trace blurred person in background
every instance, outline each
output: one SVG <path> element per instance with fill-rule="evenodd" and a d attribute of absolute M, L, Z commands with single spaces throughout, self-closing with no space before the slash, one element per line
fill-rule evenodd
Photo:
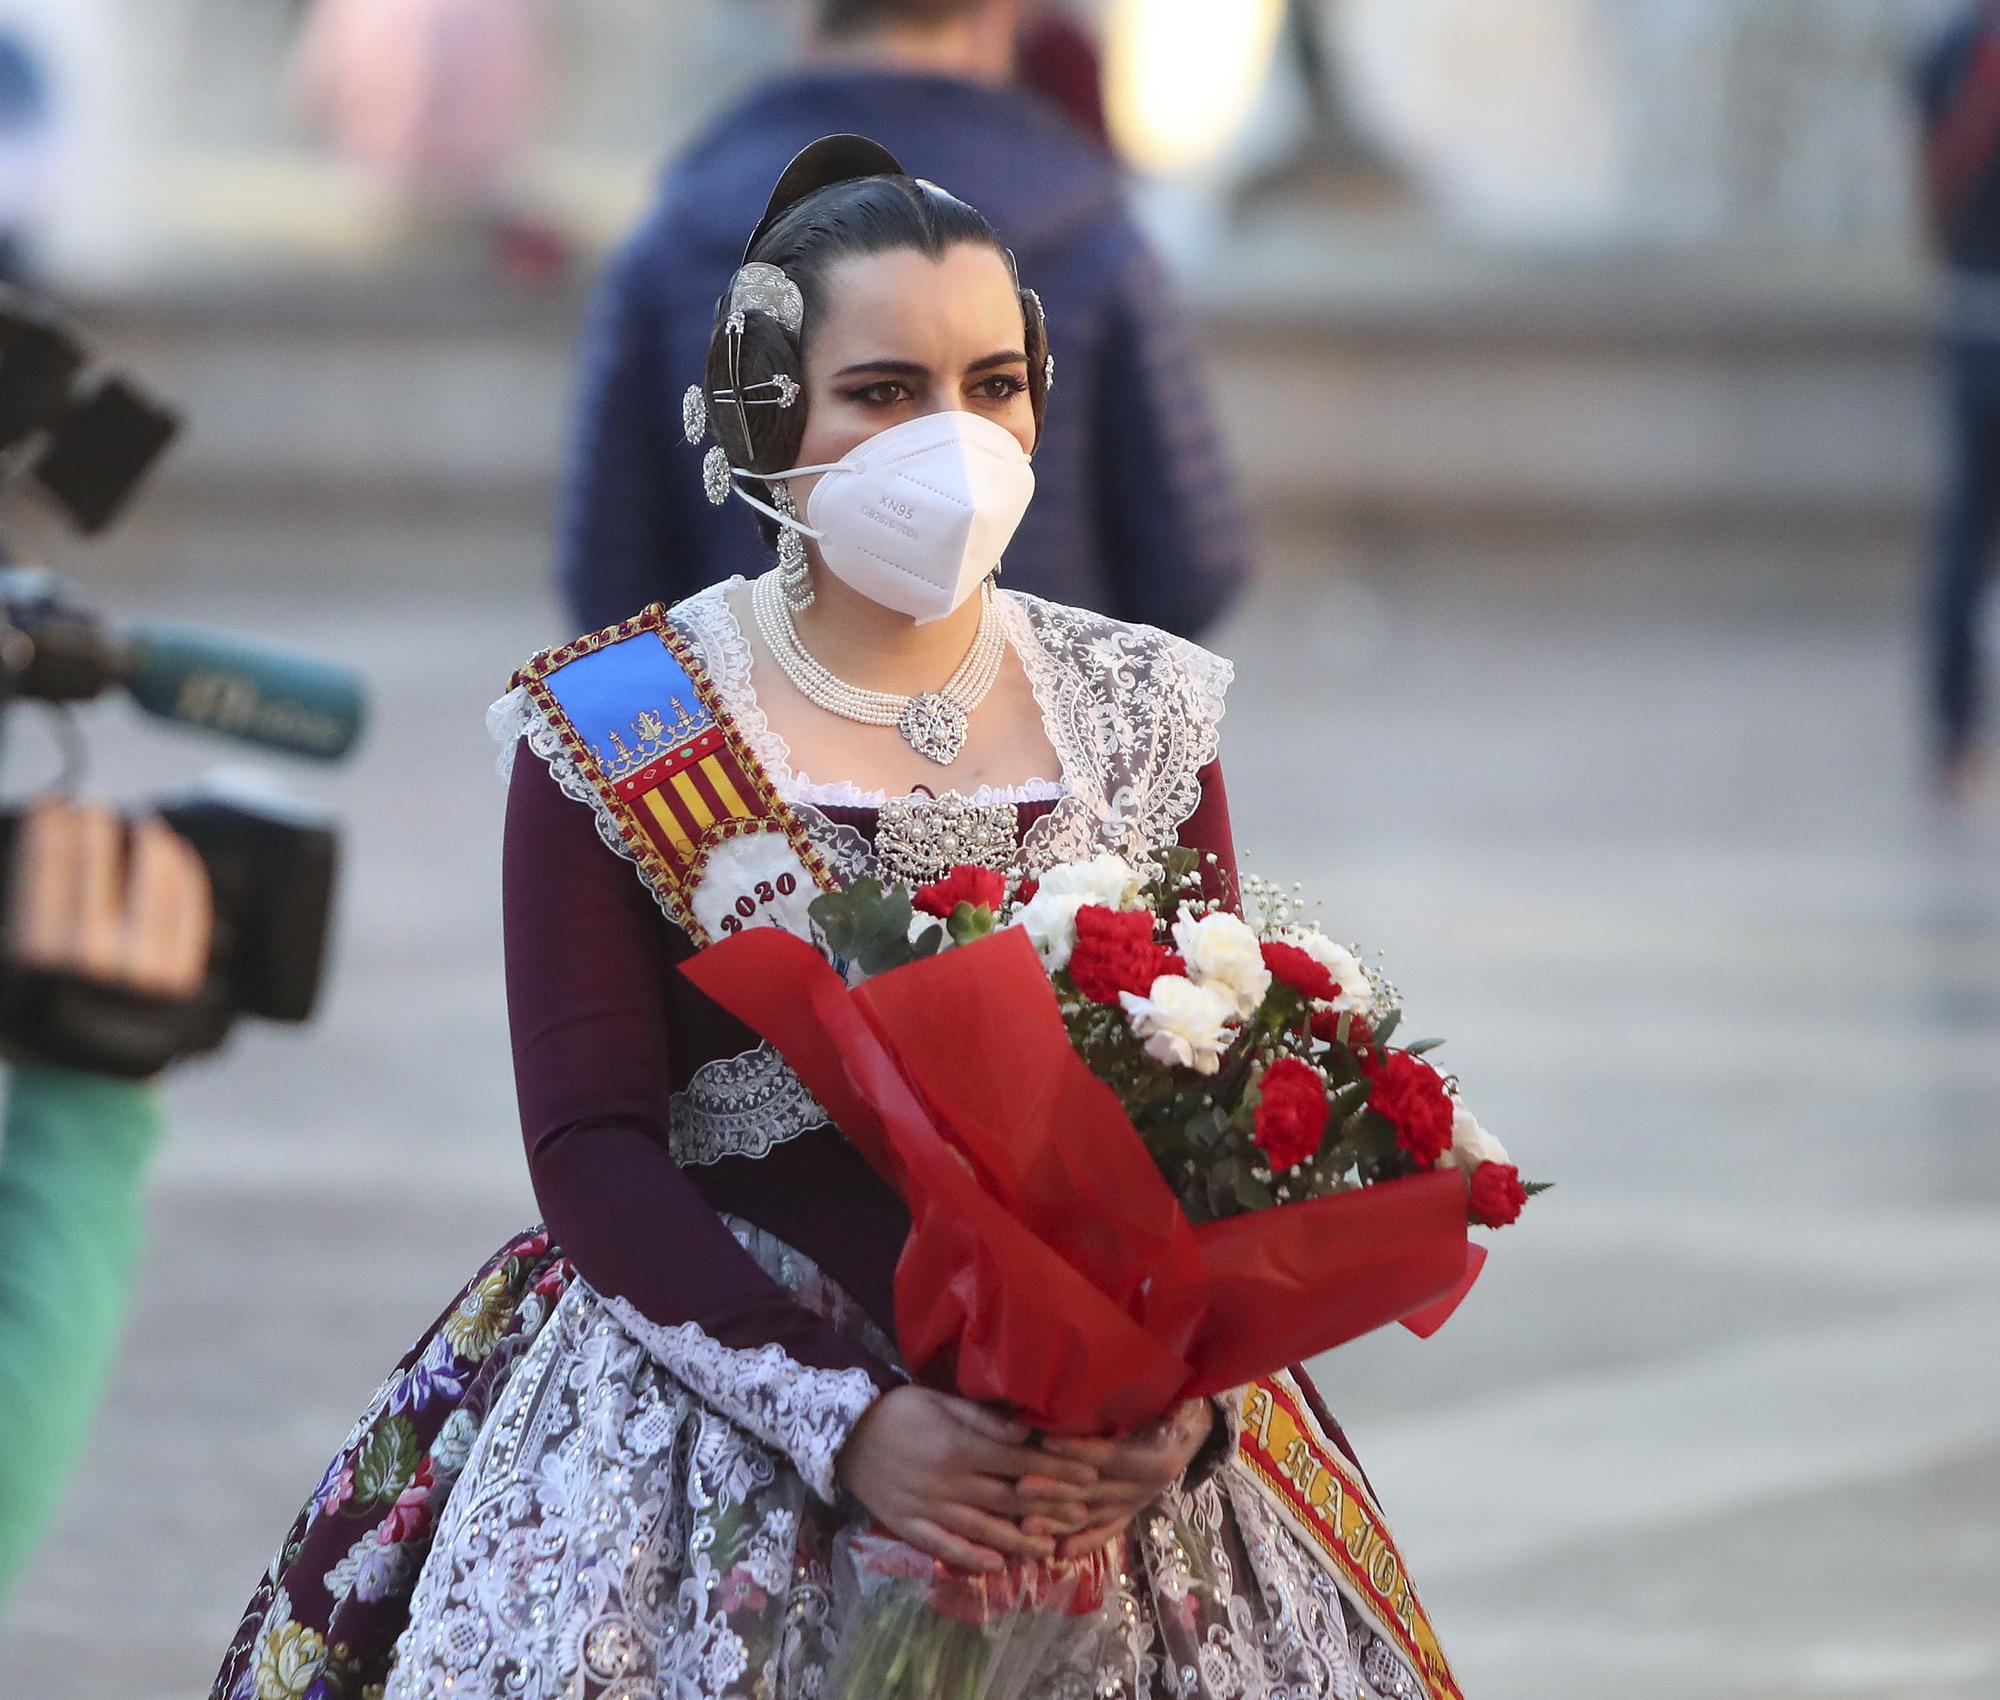
<path fill-rule="evenodd" d="M 295 72 L 309 116 L 324 126 L 341 153 L 387 180 L 408 200 L 414 217 L 470 220 L 500 269 L 520 282 L 540 283 L 558 273 L 567 262 L 567 245 L 553 228 L 516 206 L 507 179 L 541 112 L 547 46 L 543 38 L 544 0 L 317 0 L 302 35 Z"/>
<path fill-rule="evenodd" d="M 1948 799 L 1961 799 L 1977 784 L 1985 765 L 1980 743 L 1985 665 L 1979 628 L 2000 540 L 2000 0 L 1965 7 L 1930 46 L 1920 65 L 1919 94 L 1924 133 L 1925 199 L 1931 238 L 1951 277 L 1942 351 L 1948 403 L 1948 468 L 1931 577 L 1929 654 L 1933 749 L 1939 786 Z"/>
<path fill-rule="evenodd" d="M 822 134 L 863 131 L 878 138 L 912 170 L 985 210 L 1014 243 L 1021 275 L 1032 276 L 1063 336 L 1055 352 L 1064 398 L 1038 454 L 1039 493 L 1006 561 L 1010 586 L 1186 635 L 1200 634 L 1224 611 L 1247 578 L 1251 556 L 1235 481 L 1217 437 L 1189 325 L 1123 199 L 1117 166 L 1103 148 L 1015 82 L 1023 0 L 817 0 L 804 65 L 757 88 L 713 121 L 667 168 L 653 212 L 613 259 L 598 289 L 582 351 L 580 389 L 559 537 L 558 577 L 576 627 L 595 629 L 655 600 L 672 603 L 730 575 L 762 571 L 756 536 L 704 502 L 696 481 L 670 475 L 682 442 L 681 392 L 701 375 L 716 303 L 740 259 L 740 208 L 760 196 L 799 149 Z"/>
<path fill-rule="evenodd" d="M 144 1184 L 161 1125 L 151 1086 L 21 1057 L 10 1075 L 0 1155 L 0 1601 L 24 1566 L 80 1454 L 120 1338 L 142 1242 Z M 6 917 L 6 959 L 24 969 L 77 977 L 115 994 L 171 1002 L 195 998 L 207 973 L 212 922 L 208 877 L 194 850 L 158 820 L 132 826 L 127 846 L 119 817 L 101 806 L 45 801 L 30 810 L 13 846 L 14 883 Z"/>
<path fill-rule="evenodd" d="M 1114 148 L 1104 101 L 1102 56 L 1096 36 L 1081 21 L 1057 5 L 1037 7 L 1024 21 L 1016 43 L 1016 83 L 1056 107 L 1079 129 L 1109 154 Z"/>
<path fill-rule="evenodd" d="M 0 13 L 0 282 L 19 282 L 26 274 L 33 238 L 47 210 L 55 142 L 53 90 L 47 61 L 29 21 Z"/>

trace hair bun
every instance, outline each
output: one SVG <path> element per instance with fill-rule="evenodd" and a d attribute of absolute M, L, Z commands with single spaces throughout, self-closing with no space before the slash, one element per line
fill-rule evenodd
<path fill-rule="evenodd" d="M 764 212 L 745 245 L 743 258 L 747 262 L 767 228 L 793 204 L 820 190 L 838 183 L 864 177 L 904 175 L 900 161 L 883 145 L 861 135 L 844 133 L 820 137 L 801 150 L 782 172 L 772 192 Z"/>

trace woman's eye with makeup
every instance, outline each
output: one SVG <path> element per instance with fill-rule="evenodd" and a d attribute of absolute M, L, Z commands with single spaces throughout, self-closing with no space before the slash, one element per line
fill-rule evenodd
<path fill-rule="evenodd" d="M 893 405 L 907 399 L 909 393 L 905 385 L 896 380 L 883 380 L 847 392 L 849 399 L 865 406 L 884 406 Z"/>
<path fill-rule="evenodd" d="M 1026 377 L 1010 374 L 995 374 L 980 381 L 975 387 L 975 393 L 982 398 L 994 402 L 1004 402 L 1027 391 L 1028 385 Z"/>

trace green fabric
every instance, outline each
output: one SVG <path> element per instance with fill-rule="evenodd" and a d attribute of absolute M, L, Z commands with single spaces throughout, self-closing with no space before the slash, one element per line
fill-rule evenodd
<path fill-rule="evenodd" d="M 154 1092 L 145 1086 L 56 1069 L 21 1068 L 11 1075 L 0 1164 L 0 1599 L 22 1566 L 55 1508 L 85 1440 L 120 1336 L 143 1234 L 144 1179 L 161 1126 Z"/>

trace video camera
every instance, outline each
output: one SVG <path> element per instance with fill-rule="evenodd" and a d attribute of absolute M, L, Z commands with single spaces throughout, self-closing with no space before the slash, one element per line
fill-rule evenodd
<path fill-rule="evenodd" d="M 215 923 L 207 982 L 192 1002 L 172 1002 L 22 965 L 0 943 L 0 1047 L 93 1071 L 139 1077 L 218 1045 L 239 1015 L 295 1023 L 312 1018 L 323 977 L 337 863 L 337 835 L 331 816 L 262 781 L 197 785 L 149 806 L 198 852 L 212 887 Z M 150 715 L 223 737 L 326 762 L 346 756 L 360 737 L 364 708 L 360 682 L 348 669 L 184 625 L 112 626 L 63 581 L 44 571 L 7 566 L 0 546 L 0 724 L 16 699 L 48 705 L 54 713 L 117 689 Z M 126 374 L 97 370 L 77 328 L 49 303 L 0 286 L 0 489 L 25 478 L 84 536 L 105 531 L 180 430 L 179 416 Z M 0 807 L 0 893 L 13 891 L 18 815 Z M 73 760 L 58 787 L 74 781 Z"/>

